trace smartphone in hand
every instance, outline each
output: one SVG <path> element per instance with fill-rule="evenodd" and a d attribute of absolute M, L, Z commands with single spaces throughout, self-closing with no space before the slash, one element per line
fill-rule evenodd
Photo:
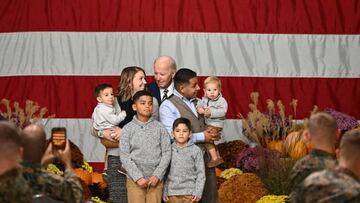
<path fill-rule="evenodd" d="M 53 147 L 59 149 L 64 149 L 66 144 L 66 137 L 67 139 L 66 132 L 66 128 L 62 127 L 53 127 L 51 133 L 51 139 Z"/>

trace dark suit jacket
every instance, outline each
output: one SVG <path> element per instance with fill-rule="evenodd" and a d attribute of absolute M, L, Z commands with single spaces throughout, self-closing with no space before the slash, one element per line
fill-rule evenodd
<path fill-rule="evenodd" d="M 158 100 L 158 101 L 159 106 L 161 104 L 160 91 L 160 90 L 157 84 L 155 83 L 157 82 L 153 82 L 149 84 L 147 88 L 147 90 L 151 92 L 154 97 Z"/>

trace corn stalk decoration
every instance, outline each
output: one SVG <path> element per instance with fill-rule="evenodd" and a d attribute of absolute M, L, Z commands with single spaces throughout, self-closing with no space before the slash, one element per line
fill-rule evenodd
<path fill-rule="evenodd" d="M 25 108 L 21 108 L 19 102 L 16 101 L 12 103 L 12 108 L 11 105 L 11 101 L 7 99 L 3 98 L 0 102 L 0 105 L 4 105 L 5 106 L 5 110 L 3 113 L 0 109 L 0 115 L 20 128 L 23 128 L 30 124 L 37 123 L 41 122 L 43 119 L 47 119 L 45 124 L 42 125 L 46 125 L 47 123 L 50 119 L 55 117 L 55 114 L 49 115 L 51 116 L 45 117 L 46 113 L 47 115 L 48 110 L 45 106 L 41 108 L 38 104 L 38 103 L 31 100 L 26 100 L 25 104 Z"/>

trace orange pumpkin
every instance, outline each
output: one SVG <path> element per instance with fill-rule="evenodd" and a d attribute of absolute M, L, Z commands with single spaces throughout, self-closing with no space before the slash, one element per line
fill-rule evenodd
<path fill-rule="evenodd" d="M 296 143 L 294 148 L 290 151 L 289 156 L 290 154 L 290 157 L 296 160 L 297 160 L 305 156 L 308 152 L 308 150 L 305 143 L 302 141 L 300 141 Z"/>
<path fill-rule="evenodd" d="M 75 170 L 74 168 L 74 172 L 81 180 L 85 182 L 85 184 L 90 185 L 92 182 L 92 175 L 88 172 L 80 168 L 76 168 Z"/>
<path fill-rule="evenodd" d="M 99 189 L 105 189 L 107 186 L 107 184 L 104 180 L 102 174 L 95 172 L 93 173 L 92 174 L 92 184 L 99 184 L 97 185 L 101 188 Z"/>
<path fill-rule="evenodd" d="M 285 152 L 284 151 L 284 145 L 282 140 L 275 140 L 271 141 L 270 143 L 268 143 L 267 147 L 268 149 L 275 150 L 281 153 Z"/>
<path fill-rule="evenodd" d="M 298 141 L 302 140 L 302 136 L 301 132 L 297 131 L 294 131 L 287 135 L 287 136 L 285 140 L 284 147 L 286 152 L 289 153 L 290 153 L 292 149 L 294 149 L 295 146 L 297 142 L 300 142 Z"/>
<path fill-rule="evenodd" d="M 220 176 L 222 172 L 222 170 L 216 167 L 215 170 L 216 176 L 219 177 L 220 177 Z"/>

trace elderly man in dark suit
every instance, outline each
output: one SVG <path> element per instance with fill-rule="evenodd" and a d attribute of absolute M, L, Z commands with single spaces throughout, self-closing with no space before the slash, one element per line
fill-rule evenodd
<path fill-rule="evenodd" d="M 174 85 L 173 78 L 176 72 L 176 63 L 174 59 L 172 57 L 168 56 L 160 56 L 154 60 L 154 73 L 155 81 L 149 84 L 148 89 L 152 94 L 158 101 L 159 105 L 161 102 L 169 97 L 173 94 L 174 89 Z"/>

